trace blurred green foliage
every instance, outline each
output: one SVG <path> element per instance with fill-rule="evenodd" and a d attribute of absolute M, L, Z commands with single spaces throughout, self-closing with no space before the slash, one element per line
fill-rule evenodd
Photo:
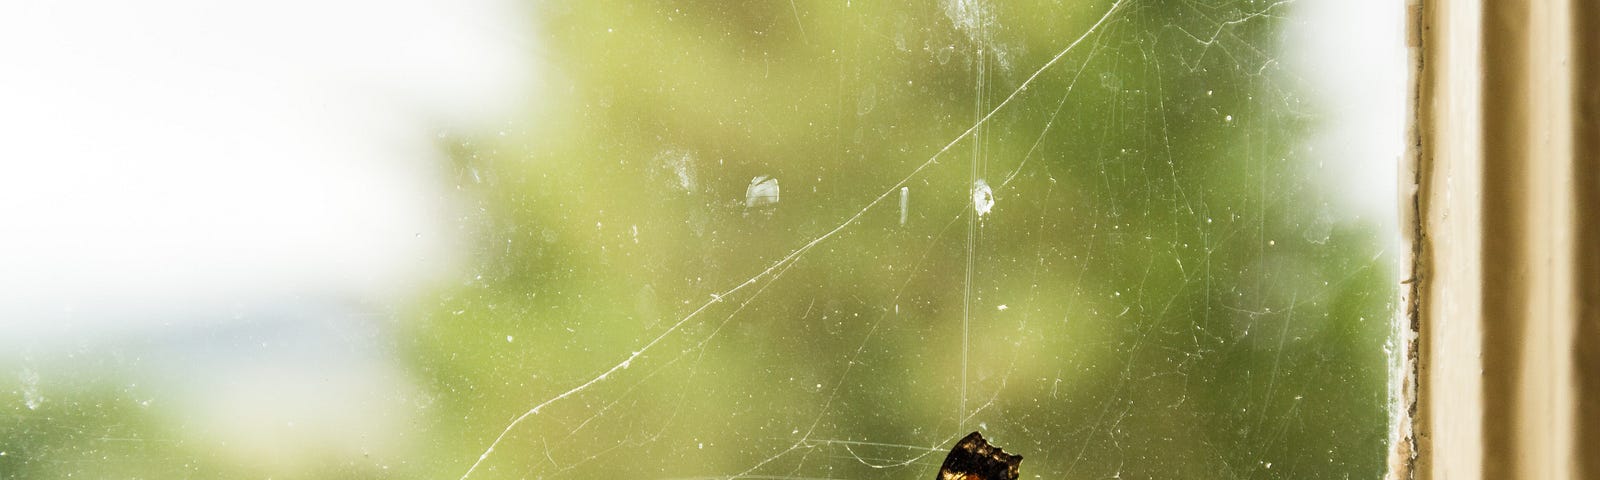
<path fill-rule="evenodd" d="M 451 290 L 414 325 L 412 360 L 444 402 L 431 442 L 436 473 L 463 471 L 513 419 L 546 400 L 557 399 L 509 431 L 473 476 L 611 478 L 783 476 L 842 478 L 925 478 L 936 470 L 950 441 L 975 428 L 1026 458 L 1023 476 L 1047 478 L 1375 478 L 1381 475 L 1386 445 L 1386 376 L 1394 271 L 1378 229 L 1332 209 L 1298 142 L 1316 128 L 1316 110 L 1277 61 L 1286 5 L 1255 2 L 586 2 L 543 6 L 537 18 L 550 80 L 542 112 L 522 129 L 455 141 L 459 185 L 475 197 L 476 261 L 471 281 Z M 771 209 L 746 209 L 746 187 L 760 175 L 779 179 L 782 200 Z M 994 187 L 995 210 L 969 225 L 974 177 Z M 905 225 L 898 218 L 901 181 L 908 197 Z"/>

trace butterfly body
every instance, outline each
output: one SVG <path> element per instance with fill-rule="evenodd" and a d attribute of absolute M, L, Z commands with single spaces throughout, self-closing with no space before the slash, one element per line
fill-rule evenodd
<path fill-rule="evenodd" d="M 1016 480 L 1019 474 L 1018 469 L 1023 456 L 1006 454 L 1001 448 L 989 445 L 979 432 L 973 432 L 957 442 L 943 463 L 936 480 Z"/>

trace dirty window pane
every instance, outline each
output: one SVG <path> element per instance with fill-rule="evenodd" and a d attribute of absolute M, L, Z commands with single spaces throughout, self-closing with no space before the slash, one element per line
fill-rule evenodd
<path fill-rule="evenodd" d="M 0 6 L 0 60 L 19 67 L 0 77 L 0 128 L 11 151 L 0 173 L 0 478 L 925 478 L 936 473 L 953 443 L 974 430 L 1023 460 L 1021 478 L 1380 478 L 1388 446 L 1400 258 L 1395 182 L 1403 128 L 1404 52 L 1398 3 L 1315 0 L 1004 2 L 990 0 L 697 2 L 623 1 L 509 3 L 488 0 L 436 3 L 343 2 L 221 7 L 204 2 Z"/>

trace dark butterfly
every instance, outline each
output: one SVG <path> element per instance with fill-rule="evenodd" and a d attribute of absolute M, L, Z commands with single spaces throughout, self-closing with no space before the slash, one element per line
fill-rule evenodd
<path fill-rule="evenodd" d="M 1019 474 L 1018 469 L 1023 456 L 1006 454 L 1001 448 L 989 445 L 979 432 L 973 432 L 958 442 L 951 451 L 944 461 L 936 480 L 1016 480 Z"/>

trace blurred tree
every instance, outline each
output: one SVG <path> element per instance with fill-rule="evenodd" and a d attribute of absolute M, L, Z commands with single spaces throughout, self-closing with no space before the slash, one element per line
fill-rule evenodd
<path fill-rule="evenodd" d="M 473 475 L 620 478 L 774 475 L 850 478 L 904 478 L 932 473 L 949 441 L 977 427 L 1026 457 L 1025 477 L 1377 478 L 1383 470 L 1393 268 L 1375 229 L 1332 209 L 1298 142 L 1316 126 L 1317 109 L 1277 61 L 1287 4 L 1252 1 L 1023 3 L 946 0 L 939 2 L 589 2 L 542 6 L 537 17 L 552 77 L 544 111 L 523 131 L 454 141 L 459 183 L 475 198 L 476 258 L 470 281 L 445 291 L 413 326 L 413 364 L 430 378 L 440 404 L 426 468 L 432 476 L 464 471 L 514 417 L 556 398 L 507 434 Z M 781 200 L 757 212 L 747 207 L 746 190 L 763 175 L 782 182 Z M 979 218 L 970 203 L 976 179 L 993 189 L 993 210 Z"/>

